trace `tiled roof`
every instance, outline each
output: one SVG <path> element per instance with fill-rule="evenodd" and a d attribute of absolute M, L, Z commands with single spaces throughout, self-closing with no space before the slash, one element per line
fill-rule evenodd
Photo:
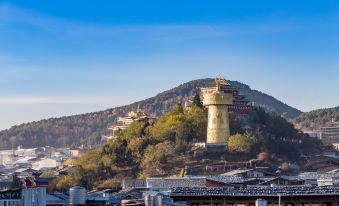
<path fill-rule="evenodd" d="M 150 178 L 146 179 L 146 184 L 148 188 L 164 188 L 183 187 L 205 187 L 206 185 L 206 178 L 204 177 L 188 177 L 186 178 Z"/>
<path fill-rule="evenodd" d="M 187 187 L 173 188 L 170 194 L 171 197 L 189 196 L 195 197 L 200 196 L 257 196 L 275 196 L 279 195 L 284 196 L 304 196 L 327 195 L 339 195 L 339 187 L 328 186 L 324 187 L 297 186 L 278 186 L 274 187 L 264 186 L 249 186 L 251 187 L 237 188 L 230 187 L 206 188 L 191 188 Z"/>

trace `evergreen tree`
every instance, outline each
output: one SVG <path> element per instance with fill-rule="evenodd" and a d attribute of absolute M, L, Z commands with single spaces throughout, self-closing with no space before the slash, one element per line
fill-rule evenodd
<path fill-rule="evenodd" d="M 203 106 L 199 93 L 195 93 L 197 94 L 195 95 L 193 101 L 193 105 L 197 106 L 198 107 L 203 108 Z"/>

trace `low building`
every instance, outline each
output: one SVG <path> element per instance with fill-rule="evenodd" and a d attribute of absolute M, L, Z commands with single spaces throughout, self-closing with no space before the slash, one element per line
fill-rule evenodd
<path fill-rule="evenodd" d="M 35 177 L 34 180 L 34 185 L 40 187 L 46 187 L 50 186 L 53 182 L 55 178 L 56 177 Z"/>
<path fill-rule="evenodd" d="M 251 166 L 251 163 L 247 162 L 233 162 L 221 161 L 223 162 L 209 163 L 196 165 L 188 166 L 185 169 L 186 174 L 189 175 L 193 176 L 194 175 L 218 175 L 224 173 L 241 168 L 247 168 Z"/>
<path fill-rule="evenodd" d="M 16 160 L 16 156 L 14 150 L 4 150 L 0 151 L 0 165 L 13 165 L 13 164 Z"/>
<path fill-rule="evenodd" d="M 339 179 L 339 174 L 337 173 L 327 173 L 309 172 L 303 172 L 305 173 L 301 173 L 298 175 L 298 179 L 303 180 L 305 185 L 316 185 L 320 186 L 331 185 L 335 185 L 335 183 L 334 182 Z M 332 183 L 327 183 L 330 181 Z"/>
<path fill-rule="evenodd" d="M 336 169 L 339 169 L 339 157 L 335 155 L 327 154 L 321 154 L 319 155 L 315 155 L 309 158 L 304 166 L 307 171 L 328 172 Z"/>
<path fill-rule="evenodd" d="M 108 189 L 106 190 L 96 191 L 88 192 L 87 196 L 86 205 L 89 206 L 100 206 L 113 205 L 117 205 L 120 203 L 120 199 L 116 197 L 116 196 L 112 194 L 112 190 Z"/>
<path fill-rule="evenodd" d="M 66 195 L 62 194 L 47 194 L 46 199 L 46 205 L 49 206 L 64 206 L 69 205 L 69 201 L 68 198 L 70 198 Z"/>
<path fill-rule="evenodd" d="M 40 170 L 44 168 L 49 169 L 51 169 L 55 168 L 60 165 L 60 161 L 59 163 L 57 160 L 49 158 L 45 158 L 47 159 L 42 159 L 37 161 L 33 163 L 32 164 L 32 169 L 36 170 Z"/>
<path fill-rule="evenodd" d="M 314 138 L 318 138 L 319 134 L 319 132 L 317 131 L 304 131 L 302 132 L 309 135 L 309 136 Z"/>
<path fill-rule="evenodd" d="M 27 156 L 22 158 L 21 158 L 15 161 L 14 163 L 16 167 L 25 168 L 30 168 L 32 167 L 32 163 L 38 160 L 35 156 Z"/>
<path fill-rule="evenodd" d="M 33 177 L 33 174 L 37 172 L 38 171 L 31 169 L 33 168 L 18 168 L 20 169 L 16 169 L 14 173 L 18 178 L 22 178 Z"/>
<path fill-rule="evenodd" d="M 321 206 L 329 206 L 338 205 L 339 201 L 339 187 L 328 186 L 326 187 L 317 187 L 295 186 L 280 186 L 276 187 L 266 186 L 249 186 L 251 187 L 237 188 L 230 187 L 216 188 L 191 188 L 187 187 L 179 188 L 175 188 L 171 190 L 170 195 L 174 203 L 191 206 L 202 206 L 206 205 L 221 206 L 233 206 L 237 205 L 246 206 L 254 206 L 257 199 L 263 199 L 267 201 L 267 205 L 279 205 L 277 204 L 288 206 L 304 206 L 308 205 Z"/>
<path fill-rule="evenodd" d="M 70 156 L 74 158 L 78 158 L 83 154 L 87 152 L 89 150 L 82 148 L 71 148 L 70 151 Z"/>
<path fill-rule="evenodd" d="M 31 188 L 27 188 L 11 190 L 3 191 L 0 192 L 0 206 L 46 206 L 46 188 L 44 187 L 33 187 Z"/>
<path fill-rule="evenodd" d="M 237 170 L 233 170 L 223 174 L 221 175 L 228 176 L 233 176 L 250 177 L 264 177 L 264 172 L 255 170 L 256 169 L 235 169 Z"/>
<path fill-rule="evenodd" d="M 334 177 L 330 178 L 318 179 L 317 182 L 318 186 L 338 186 L 339 184 L 339 179 L 337 177 Z"/>
<path fill-rule="evenodd" d="M 166 178 L 147 178 L 146 181 L 146 186 L 147 188 L 158 189 L 169 189 L 175 187 L 222 187 L 227 185 L 223 182 L 214 180 L 214 179 L 203 177 L 189 177 L 173 178 L 170 177 Z"/>
<path fill-rule="evenodd" d="M 11 175 L 0 175 L 0 191 L 6 190 L 10 189 L 13 184 L 13 176 Z"/>
<path fill-rule="evenodd" d="M 227 172 L 220 175 L 227 176 L 239 176 L 249 178 L 255 178 L 270 177 L 274 177 L 278 175 L 272 172 L 268 171 L 270 169 L 266 167 L 255 167 L 257 168 L 247 169 L 238 169 L 232 170 L 228 172 Z"/>
<path fill-rule="evenodd" d="M 146 188 L 146 180 L 142 179 L 123 179 L 121 185 L 123 190 L 135 188 Z"/>
<path fill-rule="evenodd" d="M 38 151 L 38 148 L 29 148 L 25 149 L 20 146 L 18 146 L 17 150 L 14 150 L 15 155 L 18 156 L 23 157 L 32 156 L 36 156 Z"/>

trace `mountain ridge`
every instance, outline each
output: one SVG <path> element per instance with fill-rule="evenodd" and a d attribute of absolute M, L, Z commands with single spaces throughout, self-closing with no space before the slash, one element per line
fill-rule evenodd
<path fill-rule="evenodd" d="M 328 108 L 324 108 L 308 111 L 310 112 L 305 112 L 300 115 L 295 119 L 294 123 L 297 128 L 305 130 L 318 130 L 333 120 L 338 122 L 339 120 L 339 105 L 335 107 Z"/>
<path fill-rule="evenodd" d="M 115 121 L 116 117 L 124 115 L 131 110 L 136 109 L 138 106 L 150 114 L 159 116 L 170 110 L 175 104 L 180 103 L 182 104 L 196 94 L 201 87 L 210 86 L 214 84 L 214 79 L 210 78 L 194 80 L 178 85 L 178 86 L 160 93 L 152 97 L 126 105 L 99 111 L 62 117 L 45 119 L 17 125 L 5 130 L 0 131 L 0 149 L 6 149 L 15 147 L 22 144 L 26 147 L 51 145 L 49 146 L 69 146 L 83 144 L 95 145 L 100 143 L 102 135 L 104 134 L 107 127 Z M 273 97 L 257 90 L 251 89 L 248 85 L 235 81 L 230 81 L 232 85 L 239 88 L 241 93 L 247 96 L 248 99 L 255 101 L 255 105 L 262 107 L 268 112 L 275 113 L 289 119 L 294 119 L 302 113 L 297 109 L 293 108 Z"/>

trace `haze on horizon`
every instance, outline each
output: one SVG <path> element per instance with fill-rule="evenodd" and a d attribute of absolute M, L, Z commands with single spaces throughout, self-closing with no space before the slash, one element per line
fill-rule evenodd
<path fill-rule="evenodd" d="M 49 1 L 1 0 L 0 8 L 0 129 L 5 129 L 17 124 L 40 119 L 96 111 L 130 103 L 150 97 L 190 80 L 215 76 L 220 74 L 231 80 L 236 80 L 275 97 L 289 105 L 304 111 L 339 105 L 339 10 L 339 2 L 327 0 L 321 2 L 313 0 L 295 1 L 212 1 L 175 0 L 157 1 L 126 1 L 120 2 L 67 0 Z"/>

